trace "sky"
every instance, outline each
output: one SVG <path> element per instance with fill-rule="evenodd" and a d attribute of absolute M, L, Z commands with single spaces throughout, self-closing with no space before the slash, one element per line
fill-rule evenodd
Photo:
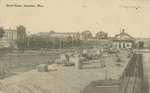
<path fill-rule="evenodd" d="M 90 30 L 93 34 L 94 35 L 99 31 L 103 31 L 108 33 L 108 36 L 115 36 L 115 34 L 119 34 L 120 33 L 120 29 L 125 29 L 125 32 L 134 37 L 150 37 L 150 0 L 0 0 L 1 1 L 0 12 L 0 26 L 2 26 L 5 28 L 9 28 L 16 29 L 17 26 L 21 25 L 25 26 L 27 31 L 31 33 L 44 32 L 48 32 L 51 30 L 53 30 L 57 32 L 80 32 L 86 30 Z M 5 5 L 16 5 L 14 4 L 21 5 L 35 5 L 39 4 L 44 6 L 42 7 L 8 7 Z M 138 7 L 137 9 L 135 8 Z"/>

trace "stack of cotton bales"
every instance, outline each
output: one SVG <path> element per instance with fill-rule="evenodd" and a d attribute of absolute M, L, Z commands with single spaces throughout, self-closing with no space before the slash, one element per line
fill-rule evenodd
<path fill-rule="evenodd" d="M 61 54 L 60 57 L 61 63 L 63 66 L 67 66 L 69 63 L 68 64 L 68 59 L 67 59 L 65 54 Z"/>
<path fill-rule="evenodd" d="M 69 52 L 65 55 L 68 55 L 68 57 L 72 57 L 73 55 L 73 53 Z"/>
<path fill-rule="evenodd" d="M 68 61 L 65 54 L 61 54 L 60 57 L 60 59 L 56 59 L 55 62 L 57 64 L 67 65 L 68 63 Z"/>
<path fill-rule="evenodd" d="M 87 58 L 86 57 L 82 57 L 84 56 L 80 54 L 79 57 L 82 62 L 88 61 L 87 60 Z"/>
<path fill-rule="evenodd" d="M 55 62 L 57 64 L 61 64 L 62 62 L 62 60 L 60 59 L 56 59 Z"/>
<path fill-rule="evenodd" d="M 93 59 L 93 53 L 91 52 L 90 51 L 87 55 L 88 60 L 89 59 Z"/>
<path fill-rule="evenodd" d="M 38 66 L 37 67 L 38 72 L 44 72 L 48 71 L 48 65 L 46 64 L 41 64 Z"/>

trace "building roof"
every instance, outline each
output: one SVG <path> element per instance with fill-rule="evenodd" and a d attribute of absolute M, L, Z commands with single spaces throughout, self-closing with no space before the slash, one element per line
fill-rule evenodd
<path fill-rule="evenodd" d="M 130 41 L 135 41 L 136 39 L 131 36 L 123 31 L 124 32 L 122 32 L 114 37 L 113 40 L 118 40 L 121 41 L 119 40 L 123 41 L 121 40 Z"/>
<path fill-rule="evenodd" d="M 56 32 L 54 33 L 50 33 L 53 34 L 77 34 L 79 32 Z"/>
<path fill-rule="evenodd" d="M 4 29 L 4 31 L 18 31 L 15 29 Z"/>
<path fill-rule="evenodd" d="M 37 34 L 43 35 L 52 34 L 76 34 L 80 32 L 52 32 L 54 33 L 46 32 L 38 32 Z"/>

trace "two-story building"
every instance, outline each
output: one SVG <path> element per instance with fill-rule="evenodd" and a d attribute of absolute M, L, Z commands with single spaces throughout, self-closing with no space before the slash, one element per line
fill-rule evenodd
<path fill-rule="evenodd" d="M 4 29 L 4 33 L 5 32 L 2 39 L 1 40 L 1 41 L 3 45 L 0 45 L 5 47 L 7 47 L 5 46 L 10 47 L 11 46 L 16 48 L 19 46 L 17 45 L 23 42 L 25 42 L 26 34 L 26 28 L 23 26 L 21 25 L 19 26 L 15 29 L 10 29 L 12 28 L 6 29 Z"/>

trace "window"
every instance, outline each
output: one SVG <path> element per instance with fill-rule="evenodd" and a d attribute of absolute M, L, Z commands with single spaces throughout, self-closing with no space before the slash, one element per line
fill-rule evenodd
<path fill-rule="evenodd" d="M 119 48 L 121 48 L 121 43 L 119 41 Z"/>
<path fill-rule="evenodd" d="M 125 48 L 125 42 L 123 42 L 123 48 Z"/>

